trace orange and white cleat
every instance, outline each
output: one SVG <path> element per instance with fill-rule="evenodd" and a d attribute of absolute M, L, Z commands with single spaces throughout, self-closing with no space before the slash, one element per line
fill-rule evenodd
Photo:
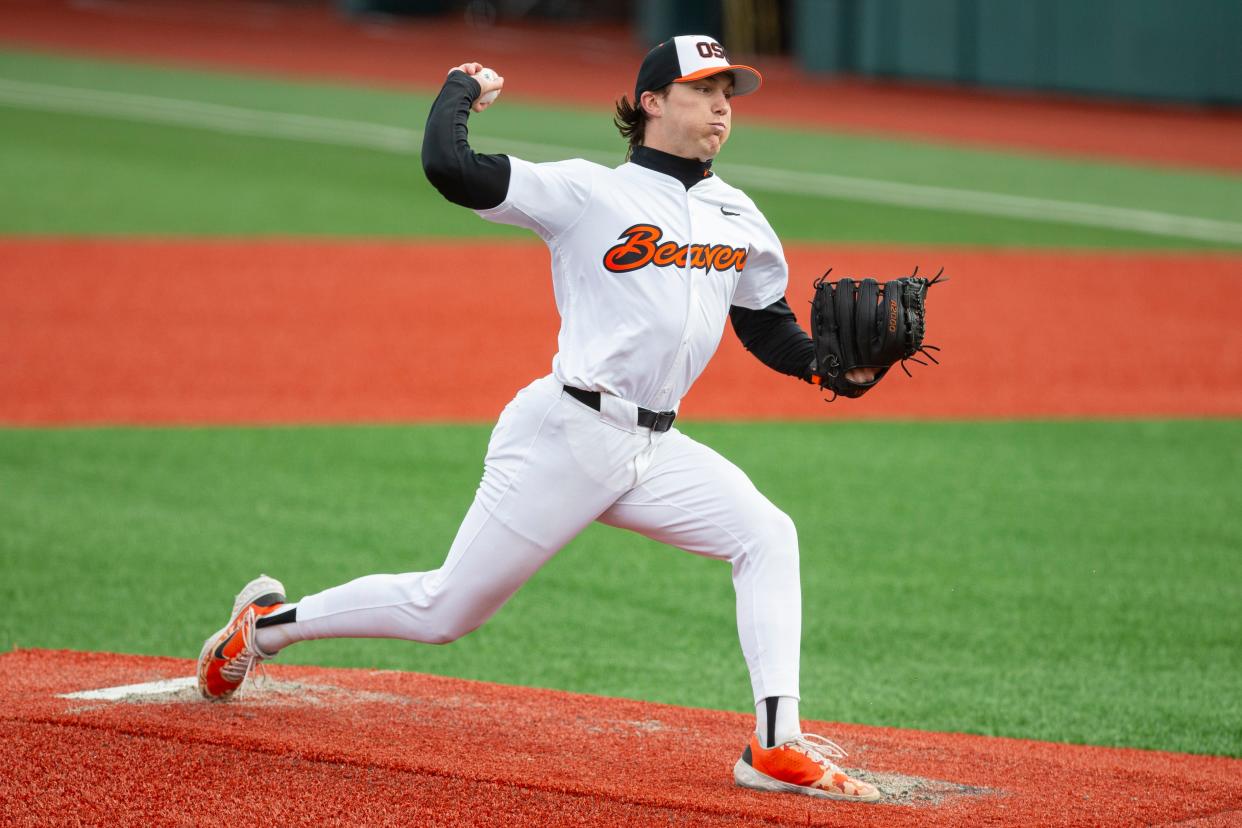
<path fill-rule="evenodd" d="M 814 734 L 805 734 L 769 749 L 761 747 L 757 735 L 752 733 L 749 744 L 734 767 L 734 780 L 737 785 L 758 790 L 794 793 L 835 800 L 859 802 L 877 802 L 881 797 L 881 791 L 873 785 L 850 776 L 831 760 L 845 758 L 846 752 L 832 741 Z"/>
<path fill-rule="evenodd" d="M 280 582 L 264 574 L 247 584 L 236 597 L 231 617 L 227 625 L 207 639 L 202 648 L 197 665 L 198 688 L 201 695 L 208 700 L 224 700 L 233 695 L 242 684 L 252 668 L 271 656 L 260 651 L 255 643 L 255 623 L 258 618 L 276 611 L 286 602 L 284 587 Z"/>

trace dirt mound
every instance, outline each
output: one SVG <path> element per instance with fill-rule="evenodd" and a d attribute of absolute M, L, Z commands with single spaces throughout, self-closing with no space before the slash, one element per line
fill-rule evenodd
<path fill-rule="evenodd" d="M 234 824 L 240 819 L 322 824 L 328 822 L 541 825 L 739 825 L 966 826 L 984 825 L 1099 826 L 1165 823 L 1204 818 L 1222 819 L 1242 807 L 1242 760 L 810 722 L 807 728 L 833 736 L 887 795 L 879 805 L 854 805 L 743 790 L 733 785 L 730 770 L 753 722 L 752 716 L 396 672 L 268 666 L 270 682 L 229 703 L 197 700 L 185 677 L 194 671 L 191 660 L 35 650 L 0 654 L 0 760 L 12 771 L 0 779 L 0 820 L 8 824 L 59 824 L 69 817 L 122 823 L 155 816 L 193 824 Z M 122 687 L 125 691 L 98 696 L 99 689 Z"/>

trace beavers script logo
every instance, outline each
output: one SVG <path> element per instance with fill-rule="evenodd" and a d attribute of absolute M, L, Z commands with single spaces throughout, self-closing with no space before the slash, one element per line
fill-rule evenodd
<path fill-rule="evenodd" d="M 650 264 L 660 267 L 674 265 L 680 267 L 703 268 L 707 270 L 723 271 L 735 268 L 740 272 L 744 269 L 748 250 L 721 244 L 713 245 L 680 245 L 672 241 L 661 242 L 663 229 L 650 224 L 637 224 L 630 227 L 619 236 L 621 243 L 612 247 L 604 254 L 603 263 L 606 269 L 617 274 L 636 270 Z"/>

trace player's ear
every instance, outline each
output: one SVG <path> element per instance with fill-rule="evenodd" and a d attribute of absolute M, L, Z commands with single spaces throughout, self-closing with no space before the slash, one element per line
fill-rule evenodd
<path fill-rule="evenodd" d="M 662 115 L 662 105 L 663 101 L 661 97 L 650 91 L 644 91 L 640 97 L 640 105 L 642 109 L 648 117 L 658 117 Z"/>

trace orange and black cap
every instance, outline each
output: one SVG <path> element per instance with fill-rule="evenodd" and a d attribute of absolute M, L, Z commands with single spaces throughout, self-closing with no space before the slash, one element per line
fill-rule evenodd
<path fill-rule="evenodd" d="M 757 90 L 762 83 L 762 77 L 757 70 L 749 66 L 731 63 L 722 46 L 714 39 L 705 35 L 681 35 L 662 42 L 647 53 L 639 70 L 635 88 L 635 102 L 640 101 L 643 91 L 654 91 L 674 82 L 688 82 L 724 72 L 732 72 L 734 77 L 733 95 L 747 95 Z"/>

